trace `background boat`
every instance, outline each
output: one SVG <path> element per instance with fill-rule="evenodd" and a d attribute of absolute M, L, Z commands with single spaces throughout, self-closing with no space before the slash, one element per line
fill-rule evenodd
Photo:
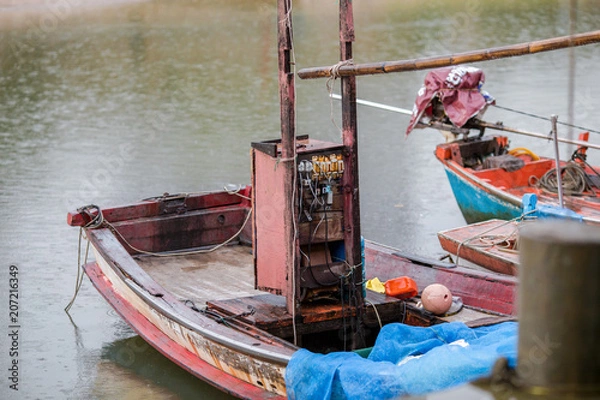
<path fill-rule="evenodd" d="M 539 157 L 530 149 L 508 149 L 508 137 L 498 136 L 484 137 L 437 145 L 435 155 L 443 165 L 455 198 L 465 220 L 469 223 L 479 222 L 491 219 L 504 219 L 509 220 L 520 216 L 524 213 L 523 197 L 527 194 L 536 194 L 538 206 L 561 208 L 557 191 L 555 159 L 547 157 Z M 563 194 L 563 206 L 580 216 L 583 221 L 593 224 L 600 224 L 600 168 L 589 165 L 577 151 L 571 161 L 561 161 L 560 165 L 562 178 Z M 504 165 L 499 161 L 495 165 L 493 160 L 504 160 Z M 514 163 L 520 160 L 521 164 L 515 167 Z M 507 167 L 507 162 L 514 164 Z"/>
<path fill-rule="evenodd" d="M 530 211 L 529 199 L 534 195 L 537 207 L 565 209 L 564 218 L 571 214 L 577 218 L 593 224 L 600 224 L 600 168 L 594 167 L 587 162 L 589 148 L 600 149 L 598 145 L 588 142 L 590 132 L 600 133 L 592 130 L 580 134 L 578 141 L 558 136 L 558 116 L 543 117 L 496 105 L 496 99 L 483 89 L 486 81 L 484 71 L 474 66 L 459 65 L 433 69 L 425 77 L 423 85 L 417 95 L 406 134 L 417 128 L 436 128 L 446 137 L 446 143 L 436 146 L 435 156 L 443 165 L 455 198 L 462 213 L 468 223 L 479 222 L 493 218 L 510 220 Z M 505 126 L 503 122 L 489 123 L 484 120 L 486 112 L 495 106 L 523 115 L 548 121 L 549 136 Z M 484 135 L 491 130 L 509 132 L 554 142 L 554 158 L 541 157 L 526 147 L 510 148 L 508 136 Z M 577 148 L 566 161 L 561 161 L 559 143 L 576 144 Z M 552 39 L 556 46 L 567 46 L 574 42 L 574 36 Z M 484 56 L 490 53 L 510 53 L 511 45 L 501 49 L 493 49 L 480 53 Z M 527 46 L 514 46 L 514 49 L 528 48 L 535 49 L 537 44 L 531 43 Z M 453 55 L 448 61 L 465 58 L 470 55 Z M 594 32 L 589 35 L 597 41 L 600 33 Z M 560 122 L 561 126 L 576 127 L 570 123 Z"/>

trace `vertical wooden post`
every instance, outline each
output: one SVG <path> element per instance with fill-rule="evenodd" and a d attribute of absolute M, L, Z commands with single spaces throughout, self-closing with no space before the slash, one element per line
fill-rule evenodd
<path fill-rule="evenodd" d="M 299 293 L 299 271 L 297 267 L 298 257 L 296 257 L 298 247 L 294 229 L 295 207 L 293 207 L 295 151 L 295 88 L 294 73 L 292 65 L 293 57 L 291 0 L 278 0 L 278 57 L 280 108 L 282 148 L 281 162 L 278 167 L 284 169 L 284 197 L 286 201 L 284 216 L 286 252 L 287 287 L 286 306 L 287 310 L 290 314 L 295 315 Z"/>
<path fill-rule="evenodd" d="M 344 239 L 346 250 L 346 259 L 350 266 L 356 266 L 352 282 L 355 286 L 356 300 L 357 322 L 355 329 L 360 329 L 361 310 L 364 302 L 361 285 L 362 281 L 361 246 L 360 211 L 359 194 L 358 153 L 358 132 L 357 127 L 356 80 L 355 76 L 341 77 L 342 115 L 342 139 L 346 150 L 345 159 L 345 171 L 343 175 L 344 201 L 344 218 L 345 224 Z M 340 0 L 340 58 L 341 62 L 352 60 L 353 56 L 352 44 L 355 39 L 354 32 L 353 9 L 352 0 Z M 355 339 L 353 344 L 354 348 L 359 345 Z"/>

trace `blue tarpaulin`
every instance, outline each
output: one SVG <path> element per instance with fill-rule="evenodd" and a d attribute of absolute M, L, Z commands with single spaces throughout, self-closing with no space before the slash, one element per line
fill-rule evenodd
<path fill-rule="evenodd" d="M 324 355 L 301 349 L 293 355 L 287 367 L 285 377 L 288 396 L 291 400 L 330 399 L 369 400 L 390 399 L 405 395 L 420 395 L 453 387 L 489 375 L 496 360 L 501 357 L 506 357 L 511 367 L 516 367 L 517 347 L 517 323 L 511 322 L 471 329 L 461 322 L 452 322 L 425 328 L 395 323 L 383 327 L 370 354 L 366 359 L 353 352 L 337 352 Z"/>

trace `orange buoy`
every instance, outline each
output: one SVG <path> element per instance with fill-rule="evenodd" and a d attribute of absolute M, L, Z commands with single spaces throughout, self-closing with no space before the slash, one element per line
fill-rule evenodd
<path fill-rule="evenodd" d="M 431 284 L 424 289 L 421 295 L 421 302 L 426 310 L 438 315 L 445 314 L 450 308 L 452 304 L 452 295 L 449 289 L 443 285 L 439 284 Z"/>

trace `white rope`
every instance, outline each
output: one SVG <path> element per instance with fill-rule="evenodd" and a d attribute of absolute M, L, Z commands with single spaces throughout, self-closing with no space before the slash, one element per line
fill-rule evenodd
<path fill-rule="evenodd" d="M 74 293 L 72 298 L 63 310 L 68 313 L 74 303 L 82 285 L 84 276 L 83 265 L 87 263 L 89 253 L 90 243 L 86 238 L 87 241 L 83 264 L 81 261 L 81 254 L 82 240 L 84 236 L 84 228 L 96 228 L 100 226 L 104 223 L 104 217 L 99 207 L 95 205 L 89 205 L 78 209 L 78 212 L 87 214 L 91 219 L 90 221 L 79 229 L 78 246 L 77 273 Z M 94 209 L 98 211 L 95 216 L 90 212 Z"/>
<path fill-rule="evenodd" d="M 460 251 L 463 245 L 464 245 L 475 239 L 482 237 L 488 233 L 492 231 L 500 228 L 507 225 L 524 219 L 528 215 L 538 211 L 537 208 L 526 213 L 524 213 L 520 216 L 510 220 L 504 222 L 499 225 L 491 227 L 483 232 L 477 234 L 460 242 L 457 248 L 456 254 L 457 258 L 454 265 L 459 266 L 460 255 Z"/>
<path fill-rule="evenodd" d="M 375 305 L 370 301 L 366 299 L 363 300 L 369 305 L 373 307 L 374 311 L 378 321 L 380 329 L 382 328 L 382 322 L 377 309 Z"/>
<path fill-rule="evenodd" d="M 208 249 L 202 249 L 187 251 L 178 251 L 163 253 L 152 252 L 139 249 L 129 243 L 119 231 L 109 222 L 105 222 L 105 225 L 109 227 L 111 231 L 118 235 L 127 246 L 133 250 L 139 253 L 152 256 L 159 257 L 182 256 L 210 253 L 226 245 L 235 239 L 243 230 L 247 224 L 249 220 L 252 213 L 252 209 L 249 209 L 248 213 L 241 227 L 235 234 L 225 241 L 212 247 Z"/>

